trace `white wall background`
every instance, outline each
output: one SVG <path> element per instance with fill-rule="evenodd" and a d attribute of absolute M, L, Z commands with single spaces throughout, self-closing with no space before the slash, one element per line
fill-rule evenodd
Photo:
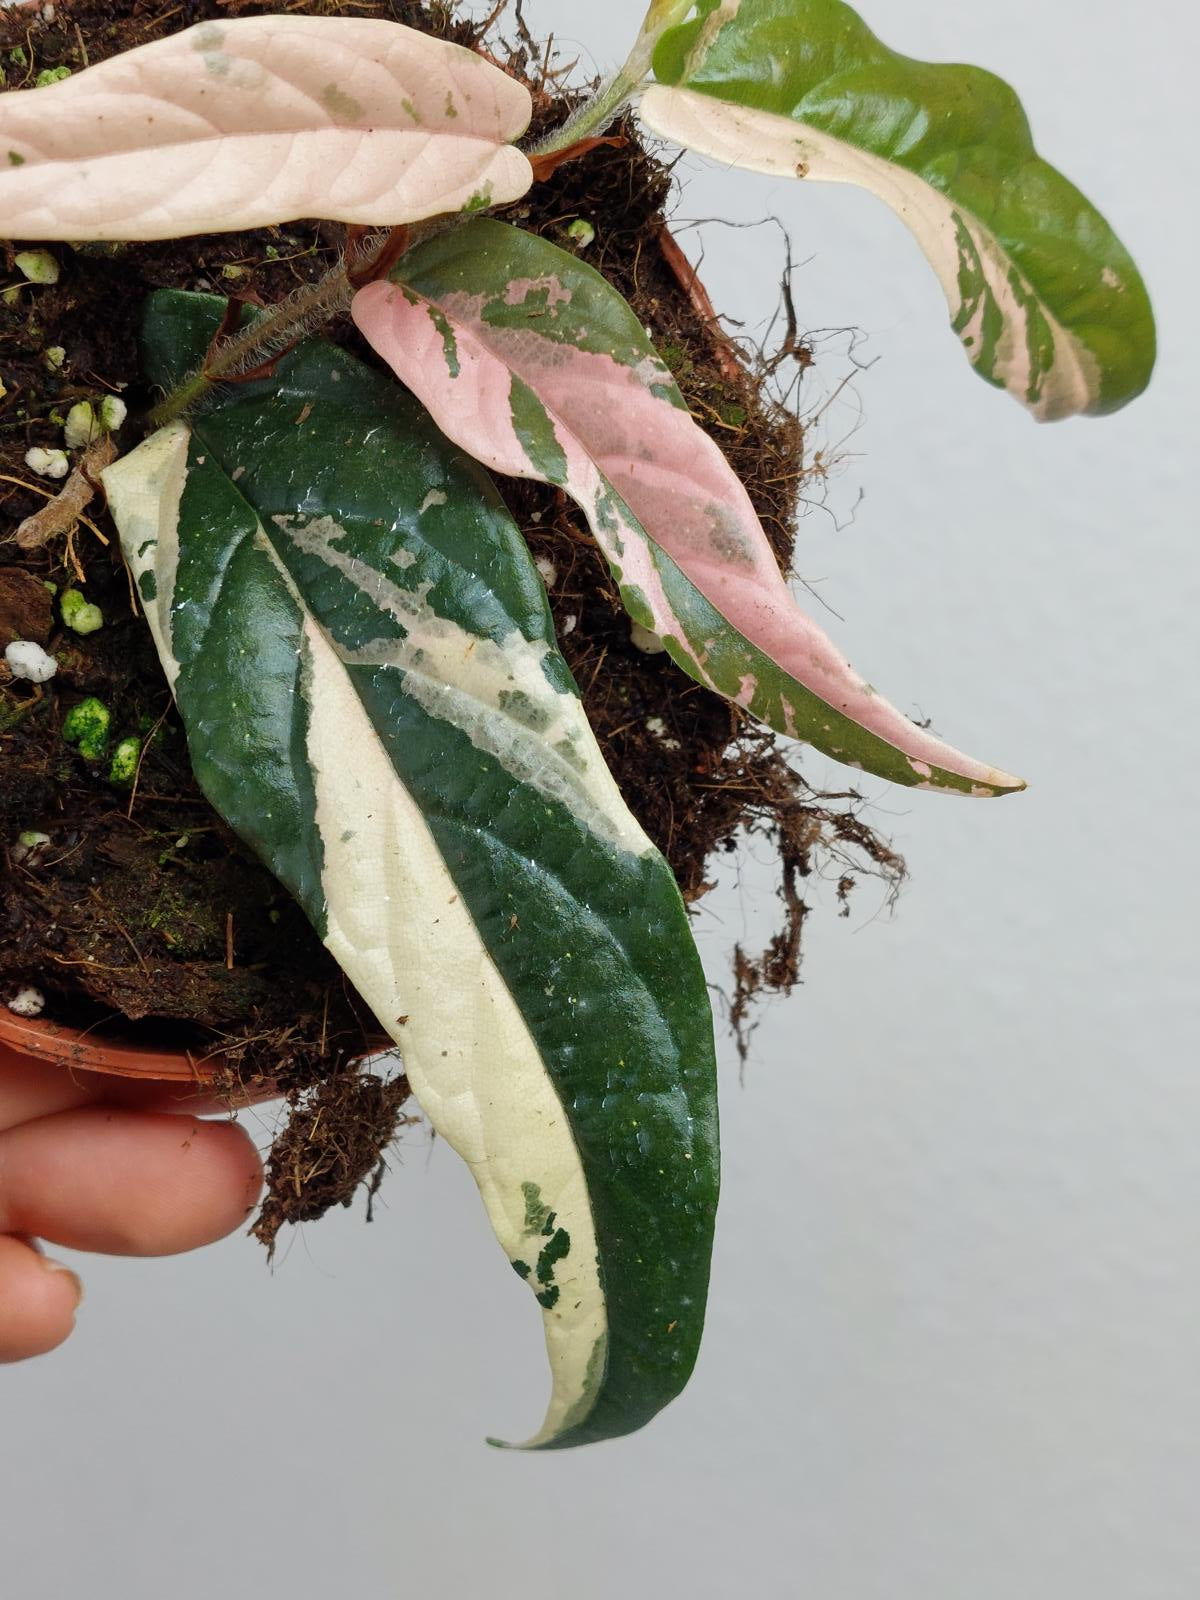
<path fill-rule="evenodd" d="M 846 620 L 830 625 L 871 678 L 958 743 L 1032 778 L 1026 796 L 980 805 L 874 789 L 915 876 L 895 918 L 813 918 L 804 992 L 768 1013 L 744 1087 L 725 1049 L 725 1190 L 707 1344 L 688 1395 L 640 1438 L 571 1455 L 525 1458 L 486 1450 L 484 1432 L 516 1437 L 540 1415 L 544 1380 L 536 1313 L 490 1241 L 469 1179 L 449 1152 L 412 1136 L 374 1228 L 343 1214 L 300 1236 L 272 1277 L 247 1240 L 173 1263 L 84 1262 L 90 1293 L 75 1341 L 56 1357 L 0 1374 L 0 1590 L 8 1600 L 179 1600 L 492 1595 L 532 1600 L 749 1594 L 857 1600 L 1195 1600 L 1200 1575 L 1200 1081 L 1194 997 L 1196 848 L 1196 215 L 1195 69 L 1200 20 L 1187 0 L 1009 0 L 997 7 L 942 0 L 863 0 L 866 18 L 910 54 L 983 60 L 1019 86 L 1042 146 L 1105 209 L 1141 260 L 1157 304 L 1164 352 L 1150 395 L 1118 418 L 1038 428 L 967 372 L 934 283 L 900 225 L 865 196 L 688 168 L 683 215 L 781 216 L 794 237 L 800 317 L 814 327 L 858 324 L 878 362 L 855 386 L 865 416 L 837 503 L 867 495 L 849 529 L 815 511 L 804 524 L 801 565 Z M 773 306 L 780 259 L 774 232 L 710 229 L 704 274 L 718 304 L 753 323 Z M 534 14 L 603 65 L 615 62 L 641 1 L 542 0 Z M 700 935 L 715 978 L 732 939 L 767 928 L 769 875 L 751 862 L 707 904 Z M 831 439 L 854 416 L 831 411 Z"/>

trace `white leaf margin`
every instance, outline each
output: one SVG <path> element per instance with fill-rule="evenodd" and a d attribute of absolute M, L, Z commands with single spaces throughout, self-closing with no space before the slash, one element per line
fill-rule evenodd
<path fill-rule="evenodd" d="M 921 176 L 808 125 L 764 110 L 739 106 L 690 89 L 653 85 L 642 92 L 640 118 L 653 133 L 720 163 L 773 176 L 847 184 L 869 191 L 889 206 L 911 233 L 936 276 L 969 359 L 977 365 L 985 349 L 983 321 L 990 304 L 1003 316 L 1003 331 L 991 365 L 995 375 L 1038 421 L 1055 421 L 1089 409 L 1101 387 L 1100 364 L 1071 331 L 1051 315 L 994 235 L 979 219 L 938 192 Z M 1030 308 L 1034 306 L 1052 334 L 1055 359 L 1047 371 L 1038 370 L 1035 327 Z M 980 291 L 972 305 L 964 307 L 962 280 L 974 278 Z"/>

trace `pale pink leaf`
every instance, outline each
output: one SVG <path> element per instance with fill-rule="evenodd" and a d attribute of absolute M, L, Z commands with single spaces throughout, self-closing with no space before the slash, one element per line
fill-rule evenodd
<path fill-rule="evenodd" d="M 531 101 L 526 88 L 471 51 L 382 19 L 280 15 L 203 24 L 130 51 L 46 87 L 0 95 L 0 234 L 13 239 L 145 240 L 258 227 L 311 215 L 353 224 L 388 226 L 514 200 L 533 180 L 527 158 L 511 144 L 528 124 Z"/>

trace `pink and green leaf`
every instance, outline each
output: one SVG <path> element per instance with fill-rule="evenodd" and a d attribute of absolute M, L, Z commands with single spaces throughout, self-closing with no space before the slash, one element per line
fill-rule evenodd
<path fill-rule="evenodd" d="M 533 171 L 513 143 L 530 121 L 528 89 L 471 51 L 382 19 L 280 15 L 205 23 L 107 60 L 59 82 L 0 96 L 0 235 L 13 239 L 146 240 L 256 227 L 314 216 L 361 225 L 393 225 L 515 199 L 530 186 Z"/>
<path fill-rule="evenodd" d="M 390 283 L 373 283 L 356 296 L 352 314 L 361 331 L 455 442 L 496 471 L 558 485 L 579 504 L 610 565 L 631 618 L 657 635 L 682 669 L 787 735 L 805 740 L 841 761 L 906 785 L 988 796 L 1022 788 L 1021 780 L 961 754 L 903 716 L 854 671 L 826 634 L 796 606 L 744 488 L 716 446 L 691 417 L 674 381 L 629 306 L 596 271 L 537 236 L 486 218 L 445 233 L 406 255 Z"/>

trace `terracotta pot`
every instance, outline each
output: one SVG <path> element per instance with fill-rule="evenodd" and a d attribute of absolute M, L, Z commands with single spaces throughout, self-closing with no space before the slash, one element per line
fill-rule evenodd
<path fill-rule="evenodd" d="M 174 1083 L 187 1082 L 202 1090 L 212 1084 L 221 1065 L 219 1055 L 200 1062 L 184 1052 L 145 1044 L 110 1040 L 95 1031 L 81 1031 L 49 1020 L 20 1017 L 0 1006 L 0 1047 L 21 1058 L 55 1064 L 71 1069 Z M 250 1091 L 254 1098 L 271 1097 L 269 1084 Z"/>
<path fill-rule="evenodd" d="M 87 1072 L 172 1086 L 188 1085 L 213 1109 L 227 1107 L 231 1098 L 240 1107 L 277 1098 L 280 1092 L 270 1079 L 256 1080 L 227 1094 L 226 1088 L 214 1089 L 224 1061 L 219 1052 L 201 1059 L 175 1048 L 111 1038 L 94 1030 L 81 1030 L 45 1019 L 21 1018 L 0 1004 L 0 1068 L 24 1060 L 61 1066 L 69 1071 Z M 394 1041 L 381 1033 L 366 1036 L 358 1062 L 395 1049 Z"/>

